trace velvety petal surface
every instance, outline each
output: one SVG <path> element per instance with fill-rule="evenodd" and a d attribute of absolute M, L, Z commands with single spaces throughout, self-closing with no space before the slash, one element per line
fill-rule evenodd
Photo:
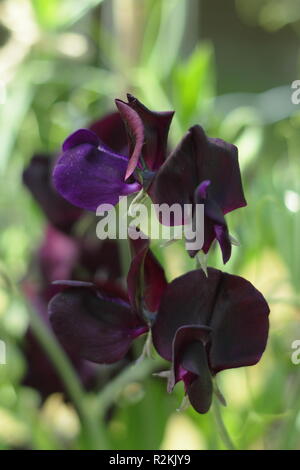
<path fill-rule="evenodd" d="M 250 282 L 241 277 L 223 273 L 221 284 L 218 291 L 218 295 L 213 314 L 210 321 L 210 325 L 212 329 L 212 344 L 210 352 L 210 362 L 212 370 L 216 373 L 221 370 L 230 368 L 253 365 L 259 361 L 265 349 L 267 341 L 269 326 L 268 316 L 269 314 L 269 308 L 267 303 L 263 296 Z"/>
<path fill-rule="evenodd" d="M 113 363 L 123 358 L 127 352 L 134 338 L 147 331 L 147 327 L 137 316 L 133 314 L 126 303 L 115 300 L 104 299 L 95 289 L 87 287 L 75 287 L 68 288 L 54 297 L 49 304 L 50 321 L 55 332 L 62 343 L 72 350 L 76 351 L 79 356 L 90 361 L 100 363 Z"/>
<path fill-rule="evenodd" d="M 155 181 L 154 193 L 157 199 L 163 202 L 168 202 L 168 200 L 181 203 L 188 201 L 192 202 L 193 195 L 196 188 L 202 181 L 209 180 L 210 182 L 209 190 L 211 197 L 220 207 L 224 214 L 238 208 L 246 205 L 242 187 L 241 178 L 238 160 L 238 153 L 236 147 L 220 139 L 207 138 L 204 131 L 200 126 L 193 126 L 188 132 L 160 169 Z"/>
<path fill-rule="evenodd" d="M 238 208 L 246 205 L 241 180 L 236 147 L 221 140 L 208 138 L 200 126 L 194 126 L 188 132 L 157 173 L 149 189 L 149 193 L 153 201 L 158 204 L 166 203 L 170 206 L 175 203 L 183 204 L 195 204 L 195 190 L 199 190 L 198 199 L 202 199 L 205 207 L 204 245 L 202 250 L 206 253 L 216 237 L 221 247 L 224 261 L 228 261 L 232 252 L 226 223 L 224 219 L 224 214 Z M 196 252 L 190 254 L 194 256 Z"/>
<path fill-rule="evenodd" d="M 101 141 L 98 142 L 98 146 L 92 142 L 96 135 L 90 131 L 81 129 L 68 138 L 63 147 L 66 149 L 59 158 L 54 169 L 53 178 L 55 186 L 59 193 L 66 199 L 73 204 L 86 210 L 95 211 L 100 204 L 109 204 L 116 205 L 119 201 L 119 196 L 130 194 L 140 189 L 139 183 L 126 184 L 124 181 L 127 165 L 127 158 L 121 155 L 114 153 L 106 148 L 101 147 Z M 87 142 L 83 144 L 83 139 Z"/>
<path fill-rule="evenodd" d="M 200 413 L 206 413 L 210 408 L 212 401 L 213 388 L 211 372 L 210 372 L 205 345 L 200 341 L 194 341 L 188 345 L 183 354 L 182 359 L 182 366 L 185 370 L 189 371 L 191 379 L 186 381 L 184 380 L 187 393 L 191 404 L 196 411 Z"/>
<path fill-rule="evenodd" d="M 143 158 L 146 165 L 149 170 L 156 170 L 160 168 L 166 157 L 168 135 L 170 126 L 174 113 L 173 111 L 159 112 L 151 111 L 132 95 L 128 94 L 127 97 L 130 108 L 137 112 L 144 126 L 144 145 L 142 151 Z"/>
<path fill-rule="evenodd" d="M 206 326 L 200 326 L 185 326 L 181 327 L 176 331 L 172 346 L 172 364 L 171 373 L 168 385 L 168 390 L 171 391 L 177 382 L 182 379 L 182 368 L 197 375 L 199 371 L 192 364 L 192 362 L 188 363 L 188 358 L 187 351 L 190 345 L 200 341 L 204 347 L 205 347 L 210 338 L 211 329 Z"/>
<path fill-rule="evenodd" d="M 190 272 L 176 279 L 169 284 L 162 298 L 160 306 L 152 331 L 154 344 L 159 354 L 168 360 L 172 360 L 172 344 L 178 328 L 185 326 L 209 326 L 212 330 L 209 357 L 210 367 L 214 373 L 224 369 L 255 364 L 260 358 L 265 348 L 268 334 L 268 320 L 269 308 L 263 296 L 251 283 L 240 277 L 231 275 L 212 268 L 208 268 L 208 277 L 200 270 Z"/>
<path fill-rule="evenodd" d="M 209 326 L 209 319 L 214 307 L 216 291 L 222 275 L 221 271 L 216 270 L 209 268 L 209 275 L 207 279 L 202 270 L 197 270 L 189 272 L 177 278 L 170 283 L 162 297 L 160 307 L 154 324 L 152 330 L 154 345 L 160 355 L 168 360 L 172 360 L 172 346 L 175 335 L 178 329 L 185 326 L 201 327 L 205 326 Z"/>

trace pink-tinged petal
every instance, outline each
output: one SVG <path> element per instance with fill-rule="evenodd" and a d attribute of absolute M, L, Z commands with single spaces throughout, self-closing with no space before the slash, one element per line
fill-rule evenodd
<path fill-rule="evenodd" d="M 146 309 L 148 313 L 154 313 L 158 310 L 161 298 L 167 286 L 167 283 L 163 269 L 150 250 L 150 240 L 147 238 L 140 238 L 136 240 L 130 239 L 132 255 L 132 260 L 129 272 L 127 278 L 128 292 L 131 304 L 136 312 L 140 312 Z M 129 236 L 130 238 L 130 227 L 129 229 Z"/>
<path fill-rule="evenodd" d="M 87 287 L 71 287 L 53 297 L 49 305 L 50 321 L 55 332 L 62 344 L 72 351 L 76 351 L 81 358 L 94 362 L 111 364 L 118 361 L 126 355 L 134 338 L 146 332 L 148 328 L 136 315 L 132 314 L 129 306 L 117 299 L 113 300 L 104 299 L 95 289 Z"/>
<path fill-rule="evenodd" d="M 97 121 L 90 124 L 89 129 L 95 133 L 98 137 L 104 144 L 115 152 L 120 153 L 123 155 L 127 155 L 128 151 L 127 147 L 128 143 L 127 136 L 124 123 L 119 113 L 117 112 L 106 115 Z"/>
<path fill-rule="evenodd" d="M 168 135 L 170 126 L 174 113 L 173 111 L 163 112 L 159 112 L 151 111 L 132 95 L 128 94 L 127 96 L 129 105 L 133 110 L 137 112 L 142 121 L 144 128 L 144 145 L 142 151 L 144 162 L 149 170 L 156 170 L 160 168 L 166 157 Z"/>
<path fill-rule="evenodd" d="M 44 155 L 35 155 L 30 162 L 23 174 L 23 182 L 30 191 L 34 198 L 41 208 L 51 224 L 60 230 L 69 233 L 74 225 L 82 215 L 82 210 L 70 204 L 56 191 L 53 185 L 51 177 L 52 175 L 52 165 L 54 161 L 52 157 Z"/>
<path fill-rule="evenodd" d="M 90 143 L 81 143 L 80 145 L 70 148 L 63 153 L 58 160 L 55 166 L 53 174 L 53 181 L 58 192 L 71 203 L 77 206 L 90 211 L 96 211 L 100 204 L 107 204 L 116 205 L 119 201 L 120 196 L 127 195 L 138 191 L 140 187 L 139 183 L 126 184 L 124 181 L 127 165 L 127 159 L 121 155 L 116 154 L 105 148 L 95 146 Z"/>
<path fill-rule="evenodd" d="M 181 376 L 182 368 L 194 374 L 198 374 L 199 370 L 193 366 L 192 358 L 191 361 L 186 353 L 187 350 L 190 344 L 197 342 L 201 342 L 204 347 L 210 339 L 211 330 L 212 329 L 206 326 L 190 325 L 181 327 L 176 331 L 172 346 L 172 363 L 171 374 L 168 385 L 169 392 L 171 391 L 177 382 L 182 378 Z"/>
<path fill-rule="evenodd" d="M 144 127 L 142 121 L 137 112 L 132 109 L 128 104 L 120 100 L 115 100 L 116 105 L 125 124 L 128 133 L 129 139 L 129 160 L 128 165 L 126 170 L 125 179 L 126 180 L 132 175 L 138 165 L 141 154 L 144 141 Z"/>

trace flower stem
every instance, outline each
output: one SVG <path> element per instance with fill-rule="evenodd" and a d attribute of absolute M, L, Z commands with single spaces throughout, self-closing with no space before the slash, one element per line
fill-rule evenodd
<path fill-rule="evenodd" d="M 213 408 L 214 416 L 219 434 L 225 446 L 228 450 L 235 450 L 236 448 L 232 441 L 230 436 L 225 426 L 222 416 L 218 399 L 214 398 L 213 403 Z"/>
<path fill-rule="evenodd" d="M 97 397 L 97 401 L 95 414 L 103 416 L 106 410 L 117 401 L 122 390 L 129 384 L 133 382 L 145 379 L 147 377 L 165 364 L 164 360 L 160 358 L 155 359 L 145 359 L 141 362 L 132 364 L 127 367 L 115 378 L 107 384 Z"/>

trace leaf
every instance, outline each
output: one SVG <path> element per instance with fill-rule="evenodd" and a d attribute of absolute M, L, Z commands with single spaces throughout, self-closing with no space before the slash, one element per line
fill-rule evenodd
<path fill-rule="evenodd" d="M 75 2 L 74 0 L 66 0 L 62 1 L 58 0 L 32 0 L 32 5 L 34 9 L 37 20 L 41 27 L 46 30 L 53 30 L 67 27 L 78 20 L 92 8 L 97 6 L 103 0 L 83 0 Z"/>
<path fill-rule="evenodd" d="M 193 122 L 193 117 L 203 111 L 205 102 L 213 98 L 215 86 L 215 81 L 213 63 L 213 49 L 209 43 L 204 43 L 194 49 L 188 60 L 180 64 L 175 68 L 173 78 L 173 98 L 177 112 L 184 127 L 190 126 Z"/>

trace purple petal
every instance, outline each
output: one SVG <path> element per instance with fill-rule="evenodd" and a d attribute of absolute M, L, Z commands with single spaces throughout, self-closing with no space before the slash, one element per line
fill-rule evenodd
<path fill-rule="evenodd" d="M 130 301 L 135 311 L 139 312 L 144 308 L 149 312 L 153 313 L 157 311 L 159 306 L 162 295 L 166 288 L 167 283 L 163 269 L 150 250 L 150 240 L 146 238 L 134 240 L 130 238 L 131 249 L 132 253 L 132 260 L 127 279 L 128 290 Z"/>
<path fill-rule="evenodd" d="M 210 194 L 206 194 L 205 199 L 196 200 L 197 203 L 204 203 L 204 213 L 205 217 L 204 224 L 204 244 L 203 248 L 204 253 L 207 253 L 211 245 L 215 238 L 216 238 L 221 248 L 224 265 L 230 259 L 232 248 L 226 221 L 221 209 L 215 201 L 211 198 Z M 199 186 L 196 191 L 200 195 Z"/>
<path fill-rule="evenodd" d="M 185 204 L 192 204 L 194 201 L 194 194 L 195 190 L 203 178 L 199 182 L 197 174 L 197 155 L 191 132 L 189 131 L 167 159 L 158 171 L 149 189 L 149 193 L 154 203 L 161 204 L 165 203 L 171 206 L 176 202 L 182 206 Z"/>
<path fill-rule="evenodd" d="M 137 183 L 129 184 L 124 183 L 124 181 L 127 165 L 127 159 L 120 155 L 111 152 L 106 149 L 101 149 L 89 143 L 83 143 L 64 152 L 59 159 L 54 169 L 53 178 L 55 186 L 62 196 L 74 205 L 94 212 L 100 204 L 109 204 L 116 205 L 119 201 L 120 196 L 130 194 L 139 190 L 141 186 Z"/>
<path fill-rule="evenodd" d="M 129 178 L 132 174 L 136 168 L 138 164 L 144 142 L 144 129 L 142 121 L 137 113 L 126 103 L 120 100 L 115 100 L 116 105 L 125 124 L 129 137 L 129 159 L 128 166 L 126 171 L 125 180 Z"/>
<path fill-rule="evenodd" d="M 265 349 L 267 341 L 269 326 L 268 316 L 269 314 L 269 307 L 262 294 L 248 281 L 241 277 L 223 273 L 221 285 L 218 292 L 217 300 L 211 320 L 210 325 L 213 331 L 212 336 L 212 346 L 210 352 L 210 361 L 212 369 L 216 373 L 220 370 L 256 364 L 260 359 Z"/>
<path fill-rule="evenodd" d="M 220 206 L 224 214 L 236 209 L 247 205 L 244 195 L 243 190 L 239 166 L 238 159 L 238 151 L 237 147 L 220 139 L 212 138 L 208 138 L 208 146 L 210 158 L 204 159 L 202 171 L 204 175 L 209 175 L 205 178 L 212 180 L 212 197 Z M 200 138 L 200 131 L 197 129 L 198 139 Z M 205 132 L 200 128 L 203 134 Z"/>
<path fill-rule="evenodd" d="M 251 283 L 240 277 L 227 274 L 212 268 L 208 268 L 208 279 L 201 270 L 192 271 L 176 279 L 169 284 L 162 298 L 159 310 L 152 331 L 154 344 L 160 355 L 168 360 L 172 360 L 172 344 L 177 330 L 184 326 L 209 326 L 212 330 L 210 356 L 210 364 L 214 373 L 223 369 L 254 364 L 259 360 L 265 348 L 268 334 L 268 320 L 269 308 L 261 293 L 255 289 Z"/>
<path fill-rule="evenodd" d="M 174 113 L 173 111 L 167 112 L 156 112 L 150 110 L 134 97 L 129 94 L 127 96 L 129 105 L 133 110 L 137 112 L 142 121 L 144 128 L 144 132 L 145 142 L 142 151 L 144 161 L 149 170 L 157 170 L 163 163 L 166 157 L 167 142 L 169 129 Z"/>
<path fill-rule="evenodd" d="M 201 126 L 194 126 L 188 132 L 159 170 L 149 190 L 149 194 L 155 203 L 160 204 L 166 203 L 170 206 L 175 203 L 183 204 L 193 204 L 195 191 L 199 203 L 199 197 L 204 203 L 215 205 L 213 217 L 207 212 L 211 209 L 206 208 L 206 224 L 203 251 L 207 252 L 218 234 L 225 262 L 230 256 L 231 247 L 228 243 L 229 239 L 223 215 L 246 204 L 242 186 L 236 147 L 218 139 L 207 138 Z M 223 227 L 222 231 L 214 229 L 216 224 Z M 218 208 L 219 214 L 216 221 L 216 208 Z"/>
<path fill-rule="evenodd" d="M 75 287 L 67 289 L 52 299 L 49 305 L 50 320 L 53 328 L 60 341 L 71 350 L 77 351 L 78 356 L 90 361 L 100 363 L 113 363 L 123 358 L 127 352 L 134 338 L 142 334 L 147 331 L 147 327 L 137 316 L 132 314 L 129 306 L 124 303 L 117 300 L 107 300 L 101 297 L 94 289 L 82 287 Z"/>
<path fill-rule="evenodd" d="M 187 357 L 185 353 L 189 345 L 195 342 L 201 342 L 205 346 L 208 341 L 209 342 L 211 329 L 206 326 L 189 326 L 185 326 L 181 327 L 176 331 L 172 346 L 172 363 L 171 376 L 169 382 L 169 391 L 171 391 L 176 383 L 181 379 L 181 367 L 188 371 L 197 374 L 199 371 L 192 366 L 188 364 Z"/>
<path fill-rule="evenodd" d="M 74 224 L 82 215 L 82 211 L 68 203 L 65 199 L 60 196 L 52 185 L 51 176 L 53 158 L 45 155 L 37 155 L 32 158 L 30 163 L 23 173 L 23 182 L 31 192 L 33 196 L 44 212 L 49 221 L 57 228 L 65 232 L 70 232 Z"/>
<path fill-rule="evenodd" d="M 161 301 L 160 306 L 152 331 L 154 345 L 160 355 L 168 360 L 172 361 L 172 345 L 178 328 L 191 326 L 195 327 L 209 326 L 209 318 L 213 309 L 216 294 L 216 290 L 222 275 L 221 271 L 215 270 L 208 268 L 209 276 L 207 279 L 202 270 L 198 270 L 192 271 L 177 278 L 170 283 L 166 289 Z"/>
<path fill-rule="evenodd" d="M 99 139 L 96 134 L 88 129 L 79 129 L 70 135 L 64 142 L 62 146 L 62 150 L 65 152 L 82 144 L 89 144 L 93 146 L 98 147 L 100 143 Z"/>
<path fill-rule="evenodd" d="M 230 259 L 232 250 L 232 246 L 231 243 L 227 226 L 227 224 L 223 225 L 215 225 L 214 228 L 216 236 L 216 237 L 221 248 L 222 253 L 223 263 L 226 264 L 229 259 Z"/>
<path fill-rule="evenodd" d="M 211 405 L 213 391 L 212 378 L 208 363 L 206 350 L 202 341 L 196 341 L 189 343 L 184 352 L 181 360 L 183 368 L 188 371 L 187 379 L 185 380 L 186 392 L 193 407 L 198 413 L 206 413 L 209 409 Z"/>

